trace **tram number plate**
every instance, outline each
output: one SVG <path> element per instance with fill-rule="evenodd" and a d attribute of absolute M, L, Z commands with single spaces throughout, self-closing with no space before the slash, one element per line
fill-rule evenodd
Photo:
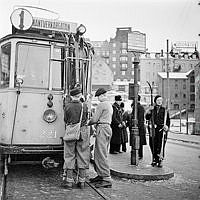
<path fill-rule="evenodd" d="M 48 138 L 56 138 L 56 134 L 57 136 L 56 131 L 57 130 L 43 130 L 42 135 L 43 137 Z"/>

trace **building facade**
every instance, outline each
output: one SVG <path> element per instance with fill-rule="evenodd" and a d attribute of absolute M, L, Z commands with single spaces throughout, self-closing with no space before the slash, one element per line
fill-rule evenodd
<path fill-rule="evenodd" d="M 195 107 L 195 91 L 194 70 L 191 70 L 186 73 L 184 72 L 170 72 L 169 75 L 169 86 L 168 88 L 167 73 L 165 72 L 158 72 L 158 83 L 159 87 L 158 88 L 158 93 L 164 98 L 164 102 L 166 102 L 167 98 L 168 90 L 169 88 L 170 98 L 169 96 L 170 102 L 170 109 L 174 110 L 178 110 L 187 109 L 193 111 L 194 111 Z"/>
<path fill-rule="evenodd" d="M 92 90 L 95 90 L 101 87 L 105 88 L 106 90 L 110 90 L 112 89 L 113 81 L 113 73 L 112 71 L 105 61 L 105 60 L 98 56 L 95 56 L 93 61 L 92 76 Z"/>
<path fill-rule="evenodd" d="M 128 33 L 132 32 L 132 27 L 122 27 L 116 29 L 116 33 L 114 38 L 110 38 L 110 41 L 97 42 L 93 43 L 96 54 L 102 57 L 109 66 L 113 73 L 113 88 L 115 91 L 128 92 L 129 88 L 129 83 L 134 83 L 134 67 L 133 63 L 134 59 L 134 55 L 130 52 L 127 51 L 128 45 Z M 145 103 L 150 104 L 150 90 L 147 81 L 151 84 L 153 88 L 153 92 L 154 96 L 160 92 L 160 78 L 158 75 L 159 72 L 167 72 L 167 59 L 166 52 L 161 51 L 161 52 L 148 53 L 140 55 L 140 60 L 138 73 L 139 85 L 139 93 Z M 199 62 L 198 55 L 195 47 L 195 51 L 196 52 L 192 53 L 193 49 L 189 52 L 184 52 L 180 51 L 179 53 L 175 52 L 175 53 L 170 52 L 168 59 L 168 66 L 169 72 L 186 73 L 193 69 Z M 172 108 L 183 107 L 187 98 L 185 98 L 185 89 L 182 90 L 181 94 L 177 94 L 175 103 L 173 103 Z M 182 101 L 185 102 L 181 104 L 176 101 Z M 188 107 L 194 107 L 191 103 Z M 184 83 L 185 78 L 180 82 Z M 181 79 L 178 79 L 178 86 Z M 193 88 L 193 86 L 190 87 Z"/>
<path fill-rule="evenodd" d="M 195 89 L 196 93 L 195 98 L 195 134 L 196 134 L 200 135 L 200 61 L 195 67 Z"/>

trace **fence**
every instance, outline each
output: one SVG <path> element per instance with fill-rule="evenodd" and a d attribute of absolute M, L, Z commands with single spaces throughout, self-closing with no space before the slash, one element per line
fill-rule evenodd
<path fill-rule="evenodd" d="M 196 122 L 195 121 L 194 112 L 188 111 L 185 109 L 181 110 L 170 110 L 171 125 L 170 128 L 171 131 L 177 133 L 191 134 L 195 134 L 195 123 L 198 123 Z"/>

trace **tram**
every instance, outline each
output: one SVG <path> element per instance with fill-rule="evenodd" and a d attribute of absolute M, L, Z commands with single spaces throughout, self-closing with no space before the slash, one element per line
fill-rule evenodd
<path fill-rule="evenodd" d="M 33 17 L 29 10 L 22 8 L 15 9 L 10 17 L 12 24 L 12 34 L 6 36 L 0 39 L 0 150 L 1 160 L 6 163 L 14 161 L 17 156 L 49 154 L 54 154 L 58 155 L 63 153 L 63 145 L 62 138 L 64 135 L 65 129 L 63 108 L 65 104 L 69 99 L 69 91 L 78 85 L 81 87 L 84 98 L 90 105 L 91 89 L 92 65 L 93 49 L 89 42 L 84 39 L 83 35 L 86 30 L 85 25 L 75 23 L 53 20 L 37 18 Z"/>

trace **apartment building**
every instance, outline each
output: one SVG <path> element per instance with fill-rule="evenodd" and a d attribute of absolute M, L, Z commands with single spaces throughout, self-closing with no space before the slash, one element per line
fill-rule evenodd
<path fill-rule="evenodd" d="M 196 134 L 200 135 L 200 61 L 195 67 L 195 89 L 196 93 L 195 98 L 195 134 Z"/>
<path fill-rule="evenodd" d="M 191 70 L 187 72 L 169 72 L 169 86 L 168 88 L 167 73 L 165 72 L 158 72 L 158 85 L 159 85 L 158 89 L 158 93 L 164 98 L 165 103 L 167 99 L 168 89 L 170 94 L 169 100 L 170 98 L 170 109 L 178 110 L 181 109 L 188 109 L 194 111 L 195 107 L 195 81 L 194 70 Z"/>

